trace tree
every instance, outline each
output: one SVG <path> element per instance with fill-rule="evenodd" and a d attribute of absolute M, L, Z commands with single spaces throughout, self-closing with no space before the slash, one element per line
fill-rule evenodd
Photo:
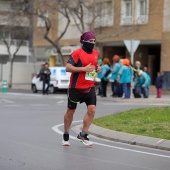
<path fill-rule="evenodd" d="M 94 32 L 95 32 L 94 27 L 94 25 L 96 18 L 100 16 L 102 14 L 96 10 L 95 4 L 95 0 L 85 0 L 87 1 L 79 0 L 74 0 L 74 3 L 70 3 L 69 8 L 70 13 L 73 20 L 77 27 L 80 32 L 80 33 L 84 33 L 86 30 L 90 30 Z"/>
<path fill-rule="evenodd" d="M 96 28 L 94 27 L 96 19 L 101 16 L 101 10 L 96 10 L 95 5 L 93 5 L 97 2 L 94 0 L 85 0 L 87 1 L 79 0 L 68 0 L 70 1 L 64 0 L 52 0 L 48 1 L 44 0 L 36 0 L 35 12 L 34 15 L 43 20 L 44 24 L 44 37 L 51 45 L 57 49 L 58 54 L 61 59 L 62 63 L 63 66 L 64 64 L 63 57 L 60 49 L 60 42 L 69 28 L 71 21 L 75 23 L 77 28 L 80 32 L 81 33 L 85 32 L 87 30 L 91 30 L 97 34 L 97 31 L 101 29 L 100 25 Z M 58 26 L 60 23 L 60 17 L 64 18 L 62 26 L 62 30 L 60 33 L 58 30 L 58 35 L 54 40 L 50 37 L 50 33 L 53 28 L 52 27 L 54 22 L 57 22 L 57 21 L 52 20 L 54 19 L 50 17 L 49 13 L 59 16 L 58 17 Z"/>
<path fill-rule="evenodd" d="M 61 59 L 62 63 L 63 66 L 64 64 L 63 57 L 60 49 L 60 42 L 69 28 L 70 22 L 74 22 L 76 26 L 80 33 L 82 33 L 86 31 L 87 30 L 91 30 L 96 34 L 100 31 L 102 27 L 99 23 L 97 27 L 95 27 L 97 19 L 97 18 L 101 18 L 102 14 L 101 12 L 101 8 L 106 9 L 105 7 L 101 6 L 102 3 L 98 3 L 98 7 L 100 6 L 100 8 L 95 8 L 96 4 L 96 0 L 85 0 L 87 1 L 79 0 L 68 0 L 70 1 L 64 0 L 48 0 L 50 1 L 42 0 L 36 0 L 35 10 L 34 14 L 37 18 L 41 18 L 44 24 L 42 24 L 44 28 L 44 39 L 46 39 L 51 45 L 57 49 L 58 54 Z M 51 15 L 49 14 L 53 14 L 57 16 L 58 16 L 58 26 L 60 23 L 60 17 L 65 18 L 61 21 L 65 23 L 63 24 L 62 22 L 62 29 L 59 30 L 55 30 L 58 32 L 58 36 L 53 39 L 50 36 L 50 32 L 54 29 L 53 26 L 54 22 L 57 22 L 57 20 L 53 20 L 53 18 L 49 16 Z"/>
<path fill-rule="evenodd" d="M 12 87 L 13 69 L 13 64 L 17 54 L 20 48 L 24 41 L 28 39 L 29 27 L 29 22 L 28 9 L 29 5 L 27 0 L 12 0 L 14 1 L 7 2 L 11 9 L 11 10 L 5 13 L 2 22 L 1 26 L 2 25 L 0 29 L 2 33 L 1 39 L 4 43 L 7 49 L 9 56 L 10 67 L 9 80 L 8 85 L 10 89 Z"/>
<path fill-rule="evenodd" d="M 64 62 L 63 57 L 61 51 L 60 45 L 60 41 L 66 32 L 68 28 L 70 23 L 70 19 L 69 15 L 68 6 L 67 0 L 51 0 L 47 2 L 46 0 L 37 0 L 36 7 L 34 15 L 43 20 L 45 28 L 44 37 L 51 45 L 57 49 L 57 51 L 62 63 L 63 66 L 64 64 Z M 51 13 L 58 16 L 58 14 L 61 14 L 66 20 L 66 24 L 61 33 L 57 37 L 56 36 L 54 41 L 49 35 L 51 30 L 52 30 L 52 26 L 53 22 L 57 22 L 57 20 L 55 21 L 52 20 L 54 19 L 49 17 L 48 13 Z"/>

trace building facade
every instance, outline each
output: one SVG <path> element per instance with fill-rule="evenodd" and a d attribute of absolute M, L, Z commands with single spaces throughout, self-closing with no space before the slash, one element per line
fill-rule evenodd
<path fill-rule="evenodd" d="M 96 19 L 94 23 L 94 31 L 97 36 L 97 44 L 99 48 L 101 58 L 105 57 L 109 57 L 111 61 L 113 55 L 116 54 L 120 55 L 123 58 L 130 58 L 130 55 L 124 43 L 124 40 L 140 40 L 140 44 L 136 51 L 134 55 L 134 61 L 140 61 L 143 66 L 147 66 L 150 74 L 152 78 L 152 83 L 154 83 L 154 80 L 158 71 L 170 71 L 170 67 L 169 63 L 170 59 L 168 56 L 170 52 L 169 43 L 170 45 L 170 21 L 169 17 L 170 13 L 170 1 L 166 0 L 107 0 L 102 1 L 96 0 L 95 3 L 95 7 L 100 9 L 100 14 Z M 78 39 L 81 34 L 74 24 L 73 22 L 70 28 L 65 36 L 62 41 L 62 45 L 68 46 L 69 45 L 78 45 L 79 43 Z M 62 29 L 62 25 L 63 24 L 59 25 L 59 30 Z M 72 30 L 78 34 L 71 34 Z"/>
<path fill-rule="evenodd" d="M 29 50 L 30 42 L 29 44 L 30 36 L 30 19 L 29 17 L 25 15 L 24 11 L 28 10 L 30 4 L 26 4 L 24 7 L 22 3 L 17 3 L 17 1 L 7 0 L 8 1 L 2 0 L 0 0 L 0 50 L 0 63 L 3 64 L 7 63 L 10 59 L 9 57 L 9 53 L 7 47 L 7 45 L 12 56 L 16 51 L 16 50 L 19 46 L 20 42 L 21 39 L 22 41 L 20 48 L 17 53 L 15 60 L 17 62 L 29 62 L 30 60 Z"/>
<path fill-rule="evenodd" d="M 170 71 L 170 67 L 169 63 L 170 57 L 169 58 L 170 50 L 169 46 L 170 42 L 170 0 L 88 0 L 83 4 L 87 7 L 83 9 L 83 17 L 84 29 L 80 29 L 81 25 L 81 21 L 77 17 L 75 13 L 70 13 L 69 16 L 71 21 L 66 32 L 59 43 L 61 47 L 61 51 L 63 55 L 63 59 L 65 64 L 73 50 L 77 49 L 81 46 L 79 39 L 83 31 L 91 30 L 96 34 L 97 40 L 96 48 L 99 50 L 100 58 L 107 57 L 112 61 L 112 56 L 116 54 L 123 58 L 127 58 L 131 59 L 131 56 L 124 43 L 124 40 L 139 40 L 140 44 L 134 54 L 134 61 L 140 61 L 143 66 L 147 66 L 152 79 L 153 84 L 157 71 Z M 30 55 L 36 62 L 41 63 L 49 61 L 51 66 L 60 65 L 61 62 L 56 49 L 44 37 L 47 28 L 44 19 L 40 16 L 44 16 L 51 21 L 51 28 L 48 36 L 54 43 L 61 34 L 67 22 L 66 18 L 60 13 L 55 11 L 55 8 L 52 9 L 48 4 L 53 7 L 57 6 L 54 0 L 45 1 L 37 0 L 32 0 L 32 6 L 34 13 L 38 14 L 33 17 L 30 24 L 26 23 L 33 29 L 28 40 L 29 45 L 28 50 L 28 56 L 25 57 L 24 61 L 31 61 Z M 0 5 L 0 10 L 4 10 L 4 6 L 7 1 L 3 1 L 3 5 Z M 78 7 L 73 6 L 76 12 Z M 0 54 L 0 61 L 2 58 L 2 54 Z M 17 56 L 22 62 L 21 57 Z M 3 13 L 1 12 L 0 19 L 1 17 Z M 79 1 L 82 3 L 85 1 Z M 18 54 L 21 53 L 22 49 Z"/>

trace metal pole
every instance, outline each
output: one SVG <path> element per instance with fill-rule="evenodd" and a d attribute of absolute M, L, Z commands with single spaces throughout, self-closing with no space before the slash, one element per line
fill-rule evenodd
<path fill-rule="evenodd" d="M 134 62 L 134 56 L 133 47 L 133 43 L 131 39 L 131 63 L 133 66 Z M 132 88 L 133 84 L 133 76 L 132 74 L 131 84 L 130 93 L 131 91 L 130 98 L 133 98 L 133 86 Z"/>

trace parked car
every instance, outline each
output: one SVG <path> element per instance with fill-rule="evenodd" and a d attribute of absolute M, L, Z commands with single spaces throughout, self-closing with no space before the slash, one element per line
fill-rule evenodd
<path fill-rule="evenodd" d="M 50 81 L 50 85 L 49 89 L 50 93 L 54 93 L 57 90 L 63 89 L 67 89 L 68 87 L 71 73 L 67 72 L 66 71 L 65 67 L 51 67 L 49 68 L 51 72 Z M 40 77 L 34 76 L 32 80 L 31 86 L 32 90 L 33 93 L 37 93 L 38 91 L 42 91 L 42 88 L 43 84 L 41 80 L 40 82 Z"/>

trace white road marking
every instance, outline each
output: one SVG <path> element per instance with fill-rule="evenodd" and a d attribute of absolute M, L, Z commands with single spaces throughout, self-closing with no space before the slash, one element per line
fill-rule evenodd
<path fill-rule="evenodd" d="M 51 94 L 47 96 L 45 96 L 41 94 L 36 94 L 22 93 L 17 93 L 9 92 L 5 94 L 3 94 L 1 91 L 0 94 L 6 95 L 20 96 L 35 97 L 47 98 L 62 99 L 67 99 L 67 97 L 68 96 L 64 95 L 60 94 L 62 95 L 58 94 L 60 95 L 57 94 L 57 96 L 55 95 L 51 95 Z"/>
<path fill-rule="evenodd" d="M 23 105 L 12 104 L 14 105 L 10 104 L 12 105 L 7 104 L 2 106 L 7 107 L 19 107 Z"/>
<path fill-rule="evenodd" d="M 63 95 L 65 96 L 61 95 L 56 95 L 58 96 L 53 96 L 53 98 L 58 99 L 67 99 L 67 96 Z"/>
<path fill-rule="evenodd" d="M 50 105 L 48 104 L 30 104 L 30 106 L 36 107 L 45 106 L 45 107 Z"/>
<path fill-rule="evenodd" d="M 0 103 L 11 104 L 16 102 L 10 100 L 4 99 L 0 99 Z"/>
<path fill-rule="evenodd" d="M 57 104 L 63 103 L 65 101 L 63 100 L 59 101 L 58 100 Z"/>
<path fill-rule="evenodd" d="M 4 95 L 9 95 L 20 96 L 24 96 L 37 97 L 43 97 L 42 93 L 41 95 L 39 94 L 34 94 L 20 93 L 15 93 L 9 92 Z M 4 94 L 2 93 L 0 93 L 0 94 Z"/>
<path fill-rule="evenodd" d="M 101 146 L 112 148 L 122 150 L 133 152 L 143 154 L 155 156 L 159 157 L 170 158 L 170 156 L 158 154 L 153 153 L 149 152 L 147 152 L 136 150 L 129 149 L 125 148 L 119 147 L 114 146 L 100 143 L 96 142 L 92 142 L 95 144 Z M 59 131 L 59 127 L 63 126 L 65 124 L 61 123 L 63 124 L 59 124 L 53 127 L 52 126 L 52 130 L 61 135 L 63 135 L 63 133 L 60 129 Z M 77 138 L 73 136 L 70 135 L 69 137 L 72 139 L 77 140 Z M 74 123 L 78 123 L 83 121 L 81 120 L 77 121 L 72 122 Z"/>

